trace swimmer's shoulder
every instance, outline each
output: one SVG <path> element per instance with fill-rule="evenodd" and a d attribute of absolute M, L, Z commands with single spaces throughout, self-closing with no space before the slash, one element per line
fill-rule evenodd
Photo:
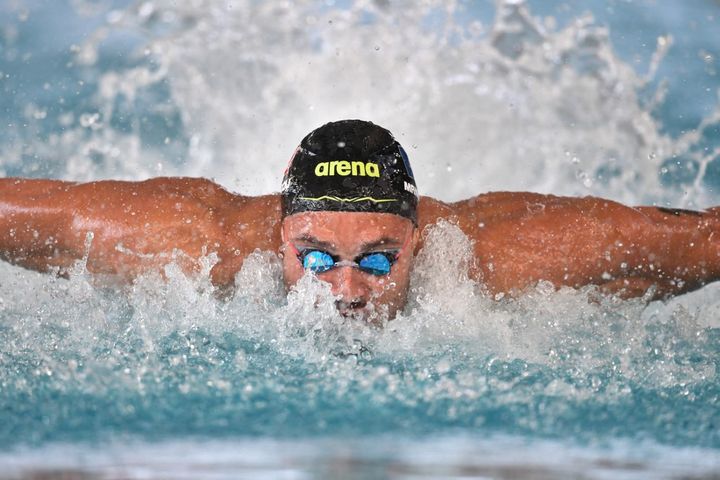
<path fill-rule="evenodd" d="M 215 285 L 232 285 L 235 275 L 240 269 L 245 258 L 257 250 L 277 252 L 280 246 L 281 207 L 279 194 L 252 196 L 230 191 L 212 180 L 204 178 L 173 177 L 175 178 L 154 178 L 145 182 L 148 188 L 162 191 L 164 196 L 177 198 L 179 208 L 183 205 L 182 199 L 193 205 L 190 209 L 198 208 L 206 212 L 206 227 L 212 232 L 213 241 L 208 245 L 209 251 L 215 251 L 218 255 L 218 262 L 210 272 Z"/>
<path fill-rule="evenodd" d="M 431 197 L 421 197 L 418 209 L 419 224 L 421 228 L 427 225 L 431 225 L 442 219 L 461 224 L 469 222 L 474 223 L 500 221 L 509 217 L 516 217 L 518 213 L 527 212 L 528 206 L 556 204 L 563 201 L 563 197 L 559 197 L 529 192 L 512 192 L 500 191 L 498 192 L 488 192 L 455 202 L 444 202 Z"/>
<path fill-rule="evenodd" d="M 155 183 L 167 192 L 176 192 L 190 197 L 195 201 L 203 203 L 207 209 L 212 210 L 216 219 L 231 237 L 242 240 L 246 243 L 257 246 L 262 249 L 270 245 L 275 246 L 276 240 L 279 236 L 279 227 L 281 216 L 280 195 L 276 193 L 256 196 L 246 195 L 230 191 L 212 180 L 204 178 L 175 177 L 177 178 L 158 178 L 147 181 Z"/>
<path fill-rule="evenodd" d="M 244 219 L 249 220 L 256 216 L 267 215 L 275 212 L 280 213 L 280 194 L 272 194 L 253 196 L 231 191 L 211 179 L 200 177 L 156 177 L 136 183 L 139 189 L 146 192 L 173 199 L 189 199 L 203 204 L 207 207 L 225 215 L 236 216 L 238 215 Z"/>
<path fill-rule="evenodd" d="M 590 197 L 566 197 L 530 192 L 515 192 L 499 191 L 485 193 L 455 202 L 448 203 L 429 197 L 422 197 L 419 204 L 418 217 L 421 231 L 427 226 L 432 225 L 443 219 L 457 225 L 470 238 L 474 240 L 481 238 L 506 237 L 520 227 L 527 228 L 553 228 L 560 222 L 567 222 L 569 218 L 585 217 L 592 219 L 599 216 L 598 211 L 605 210 L 607 214 L 616 216 L 622 214 L 609 206 L 618 204 L 606 200 Z"/>
<path fill-rule="evenodd" d="M 189 215 L 193 218 L 193 222 L 217 242 L 240 257 L 246 256 L 256 248 L 263 250 L 276 250 L 279 242 L 280 206 L 280 196 L 276 194 L 253 196 L 232 192 L 211 179 L 190 177 L 157 177 L 133 184 L 133 188 L 137 189 L 138 197 L 148 202 L 148 208 L 152 206 L 166 216 L 183 218 Z"/>

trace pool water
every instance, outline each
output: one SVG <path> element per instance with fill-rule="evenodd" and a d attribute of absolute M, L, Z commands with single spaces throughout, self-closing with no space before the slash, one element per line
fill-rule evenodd
<path fill-rule="evenodd" d="M 720 285 L 713 284 L 665 303 L 595 297 L 593 288 L 556 290 L 542 282 L 519 298 L 493 298 L 467 275 L 471 245 L 453 224 L 442 223 L 425 232 L 427 245 L 416 260 L 408 308 L 381 330 L 340 319 L 326 285 L 308 275 L 289 296 L 283 291 L 279 261 L 272 252 L 254 252 L 236 277 L 237 291 L 231 299 L 219 301 L 206 275 L 216 259 L 209 253 L 203 272 L 189 278 L 170 262 L 162 278 L 151 273 L 124 287 L 87 274 L 81 261 L 67 281 L 0 263 L 0 478 L 716 478 L 720 467 Z M 719 10 L 717 2 L 468 2 L 258 2 L 86 1 L 63 2 L 7 2 L 0 6 L 0 115 L 7 126 L 0 134 L 0 174 L 83 180 L 178 175 L 209 176 L 230 190 L 252 195 L 277 190 L 287 158 L 305 132 L 337 118 L 367 118 L 391 129 L 410 152 L 421 193 L 451 201 L 489 190 L 514 189 L 573 195 L 598 195 L 625 202 L 700 208 L 720 204 Z"/>

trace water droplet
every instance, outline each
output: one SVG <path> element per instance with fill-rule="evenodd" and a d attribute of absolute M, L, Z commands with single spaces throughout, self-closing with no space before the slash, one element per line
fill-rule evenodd
<path fill-rule="evenodd" d="M 450 371 L 451 367 L 451 364 L 445 357 L 437 362 L 435 366 L 436 372 L 442 375 Z"/>
<path fill-rule="evenodd" d="M 99 113 L 86 113 L 81 115 L 80 122 L 81 126 L 88 128 L 95 127 L 99 127 L 99 120 L 100 116 Z"/>
<path fill-rule="evenodd" d="M 108 23 L 113 24 L 115 24 L 121 21 L 123 17 L 123 12 L 119 10 L 112 10 L 106 15 L 106 19 Z"/>
<path fill-rule="evenodd" d="M 150 16 L 154 13 L 155 9 L 154 5 L 150 2 L 145 2 L 140 7 L 138 12 L 140 17 L 145 18 L 149 17 Z"/>

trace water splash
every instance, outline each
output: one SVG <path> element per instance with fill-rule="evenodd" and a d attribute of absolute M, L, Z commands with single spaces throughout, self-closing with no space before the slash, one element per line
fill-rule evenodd
<path fill-rule="evenodd" d="M 605 29 L 587 14 L 558 29 L 533 17 L 524 2 L 500 1 L 494 23 L 489 28 L 476 21 L 464 26 L 462 2 L 425 2 L 421 5 L 358 1 L 339 8 L 314 2 L 225 4 L 197 0 L 180 5 L 170 0 L 132 2 L 128 8 L 107 12 L 106 24 L 76 49 L 74 62 L 98 73 L 91 82 L 95 90 L 86 113 L 64 120 L 63 132 L 19 150 L 5 145 L 5 157 L 10 165 L 31 154 L 60 166 L 59 175 L 75 179 L 107 177 L 139 178 L 159 174 L 180 174 L 212 177 L 229 187 L 251 195 L 277 190 L 285 163 L 300 138 L 317 125 L 340 118 L 368 118 L 393 130 L 412 155 L 422 193 L 453 200 L 488 190 L 520 189 L 565 194 L 595 194 L 631 203 L 653 202 L 701 206 L 719 202 L 707 187 L 706 168 L 719 152 L 698 148 L 718 124 L 718 110 L 710 114 L 699 128 L 676 139 L 662 133 L 662 125 L 651 113 L 663 96 L 662 86 L 648 102 L 642 98 L 672 40 L 663 36 L 644 76 L 616 56 Z M 103 47 L 118 35 L 132 36 L 138 45 L 128 64 L 116 69 L 102 69 Z M 458 122 L 438 122 L 443 118 L 457 118 Z"/>
<path fill-rule="evenodd" d="M 647 438 L 660 443 L 718 448 L 718 289 L 712 286 L 667 304 L 599 298 L 594 289 L 555 291 L 542 283 L 519 298 L 493 298 L 467 276 L 471 245 L 450 222 L 427 232 L 427 245 L 416 261 L 409 307 L 383 329 L 361 327 L 337 316 L 327 286 L 309 276 L 288 298 L 282 287 L 280 266 L 273 252 L 254 252 L 237 276 L 235 296 L 221 301 L 207 277 L 213 256 L 198 276 L 187 277 L 171 262 L 161 276 L 147 275 L 126 288 L 111 288 L 77 268 L 68 282 L 0 264 L 0 379 L 0 447 L 132 437 L 150 441 L 178 437 L 344 437 L 399 432 L 407 436 L 463 431 L 594 443 L 616 438 Z M 491 189 L 526 189 L 568 194 L 597 194 L 628 202 L 718 203 L 706 185 L 707 169 L 718 150 L 700 148 L 720 118 L 715 111 L 696 130 L 674 139 L 664 133 L 652 112 L 663 91 L 645 104 L 642 98 L 656 67 L 643 76 L 615 56 L 606 31 L 586 15 L 558 30 L 532 17 L 523 1 L 501 2 L 493 26 L 461 24 L 462 3 L 435 2 L 395 4 L 359 1 L 340 8 L 310 2 L 227 5 L 197 0 L 181 3 L 158 0 L 107 12 L 106 24 L 73 53 L 74 61 L 93 72 L 89 102 L 57 118 L 59 129 L 21 145 L 3 144 L 1 169 L 21 173 L 49 172 L 77 180 L 107 177 L 140 178 L 161 173 L 210 176 L 227 186 L 249 194 L 277 190 L 286 159 L 309 128 L 343 116 L 367 118 L 389 127 L 410 150 L 422 192 L 451 200 Z M 103 64 L 105 42 L 122 33 L 140 38 L 134 58 L 116 69 Z M 666 183 L 662 176 L 668 161 L 698 165 L 688 179 Z M 40 104 L 27 106 L 28 123 L 51 119 Z M 658 65 L 669 40 L 664 40 L 652 65 Z"/>
<path fill-rule="evenodd" d="M 255 252 L 237 275 L 240 289 L 231 300 L 218 300 L 206 274 L 188 277 L 171 262 L 161 276 L 145 275 L 123 293 L 93 286 L 94 279 L 81 271 L 67 281 L 28 273 L 3 265 L 0 293 L 2 364 L 12 366 L 0 372 L 0 403 L 11 416 L 0 428 L 0 444 L 6 447 L 18 441 L 33 444 L 56 440 L 111 439 L 123 433 L 148 439 L 178 435 L 271 436 L 360 434 L 400 431 L 409 433 L 463 428 L 555 438 L 637 437 L 646 435 L 665 443 L 717 447 L 720 442 L 712 426 L 716 420 L 718 324 L 698 317 L 708 311 L 612 299 L 593 300 L 593 289 L 558 291 L 542 284 L 518 299 L 494 300 L 467 276 L 469 245 L 456 226 L 445 222 L 429 232 L 413 280 L 410 306 L 381 330 L 338 316 L 328 285 L 309 274 L 287 298 L 282 290 L 279 261 L 270 253 Z M 717 298 L 701 307 L 718 309 Z M 634 411 L 639 402 L 645 406 L 642 414 Z"/>

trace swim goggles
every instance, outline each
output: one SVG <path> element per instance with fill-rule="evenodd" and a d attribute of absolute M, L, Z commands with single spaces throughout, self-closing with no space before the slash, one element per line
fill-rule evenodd
<path fill-rule="evenodd" d="M 304 269 L 309 270 L 315 273 L 322 273 L 337 267 L 344 266 L 350 266 L 358 269 L 366 273 L 378 276 L 388 275 L 390 273 L 392 266 L 398 259 L 402 250 L 406 247 L 411 237 L 410 235 L 401 249 L 393 250 L 367 252 L 358 256 L 353 260 L 346 260 L 340 261 L 339 257 L 328 252 L 315 248 L 309 248 L 299 249 L 295 246 L 290 244 Z"/>

